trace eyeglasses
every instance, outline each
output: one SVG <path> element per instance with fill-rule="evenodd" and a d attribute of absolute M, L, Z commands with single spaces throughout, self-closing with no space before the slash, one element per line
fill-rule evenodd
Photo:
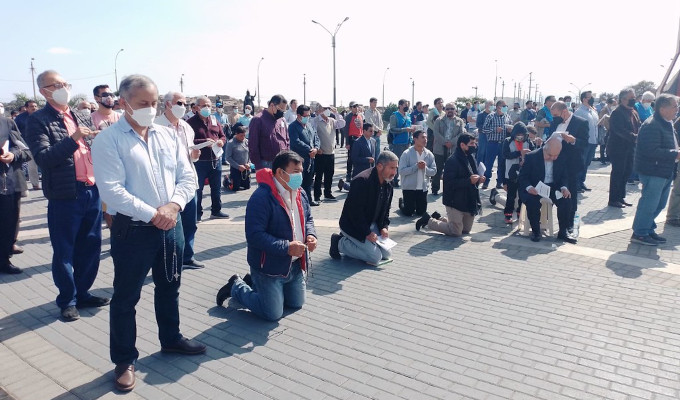
<path fill-rule="evenodd" d="M 180 106 L 186 106 L 187 104 L 186 102 L 178 101 L 175 103 Z"/>
<path fill-rule="evenodd" d="M 99 97 L 105 98 L 106 97 L 115 97 L 115 94 L 110 92 L 103 92 L 105 93 L 101 93 Z"/>
<path fill-rule="evenodd" d="M 67 88 L 65 89 L 69 90 L 72 88 L 72 85 L 68 83 L 62 83 L 58 82 L 56 83 L 44 86 L 42 88 L 54 87 L 56 89 Z"/>

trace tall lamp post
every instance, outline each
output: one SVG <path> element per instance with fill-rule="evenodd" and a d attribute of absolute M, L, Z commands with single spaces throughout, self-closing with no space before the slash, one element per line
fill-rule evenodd
<path fill-rule="evenodd" d="M 303 104 L 307 105 L 306 98 L 306 74 L 303 74 Z"/>
<path fill-rule="evenodd" d="M 116 92 L 118 92 L 118 87 L 117 68 L 117 58 L 120 52 L 124 51 L 125 50 L 121 48 L 116 54 L 114 61 L 114 72 L 116 84 Z"/>
<path fill-rule="evenodd" d="M 183 84 L 183 78 L 184 74 L 181 74 L 180 83 L 180 92 L 184 93 Z"/>
<path fill-rule="evenodd" d="M 589 83 L 580 87 L 576 85 L 575 84 L 570 82 L 571 85 L 575 87 L 578 91 L 578 95 L 579 101 L 580 103 L 580 101 L 582 90 L 583 89 L 592 84 L 593 83 Z"/>
<path fill-rule="evenodd" d="M 412 82 L 412 96 L 411 107 L 414 107 L 415 103 L 414 98 L 414 91 L 415 83 L 413 79 L 414 78 L 409 78 Z"/>
<path fill-rule="evenodd" d="M 383 78 L 382 93 L 382 106 L 384 109 L 385 105 L 385 101 L 384 103 L 385 97 L 385 79 L 387 71 L 390 69 L 388 66 L 384 72 Z"/>
<path fill-rule="evenodd" d="M 494 103 L 496 102 L 497 98 L 497 90 L 498 74 L 497 61 L 499 60 L 494 60 L 495 62 L 495 76 L 494 95 Z"/>
<path fill-rule="evenodd" d="M 30 68 L 32 75 L 33 90 L 34 98 L 32 98 L 36 101 L 37 101 L 36 90 L 35 71 L 34 65 L 33 64 L 34 58 L 31 58 L 31 68 Z"/>
<path fill-rule="evenodd" d="M 476 86 L 471 88 L 475 90 L 475 98 L 479 97 L 478 96 L 478 87 Z"/>
<path fill-rule="evenodd" d="M 261 63 L 264 59 L 264 57 L 261 57 L 260 61 L 258 62 L 257 73 L 257 94 L 258 108 L 260 108 L 260 90 L 259 81 L 260 83 L 259 77 L 260 65 Z"/>
<path fill-rule="evenodd" d="M 335 53 L 336 45 L 336 35 L 344 22 L 345 22 L 350 18 L 345 16 L 345 19 L 339 23 L 338 23 L 334 32 L 335 33 L 331 33 L 325 26 L 318 22 L 312 19 L 312 22 L 319 25 L 330 34 L 332 39 L 333 59 L 333 106 L 336 107 L 336 51 Z"/>

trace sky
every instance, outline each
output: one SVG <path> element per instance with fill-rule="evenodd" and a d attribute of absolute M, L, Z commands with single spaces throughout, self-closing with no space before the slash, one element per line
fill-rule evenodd
<path fill-rule="evenodd" d="M 430 0 L 425 2 L 401 1 L 295 1 L 235 0 L 76 2 L 37 1 L 33 2 L 3 2 L 3 59 L 0 63 L 0 101 L 10 101 L 18 91 L 32 96 L 31 57 L 37 73 L 52 68 L 73 84 L 72 94 L 86 94 L 91 101 L 93 87 L 101 83 L 116 87 L 114 72 L 116 66 L 119 83 L 126 74 L 142 73 L 155 81 L 161 93 L 179 89 L 182 73 L 186 96 L 225 94 L 243 99 L 247 88 L 253 93 L 257 90 L 258 62 L 262 105 L 275 93 L 303 101 L 303 73 L 306 78 L 306 102 L 333 103 L 333 69 L 331 35 L 312 20 L 316 20 L 333 33 L 338 23 L 349 16 L 336 35 L 337 106 L 356 101 L 367 105 L 370 97 L 376 97 L 382 105 L 383 76 L 385 87 L 385 104 L 413 97 L 431 105 L 437 96 L 451 101 L 460 96 L 473 96 L 476 89 L 480 97 L 512 97 L 517 84 L 526 93 L 531 72 L 533 94 L 537 83 L 539 94 L 561 96 L 585 90 L 614 92 L 645 79 L 660 83 L 677 49 L 680 8 L 679 0 L 648 0 L 643 3 L 617 0 L 586 0 L 531 2 L 489 0 L 477 1 Z"/>

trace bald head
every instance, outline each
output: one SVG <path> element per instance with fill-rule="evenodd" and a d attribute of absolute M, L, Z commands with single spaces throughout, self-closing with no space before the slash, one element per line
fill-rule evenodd
<path fill-rule="evenodd" d="M 545 161 L 553 161 L 557 159 L 562 149 L 562 142 L 556 137 L 552 137 L 543 145 L 543 153 Z"/>

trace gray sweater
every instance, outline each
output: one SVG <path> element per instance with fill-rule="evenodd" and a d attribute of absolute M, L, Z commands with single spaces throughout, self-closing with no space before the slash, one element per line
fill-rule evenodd
<path fill-rule="evenodd" d="M 226 160 L 230 165 L 231 168 L 238 168 L 239 165 L 249 164 L 249 157 L 248 140 L 245 138 L 243 142 L 239 142 L 234 138 L 228 142 L 226 148 Z"/>

